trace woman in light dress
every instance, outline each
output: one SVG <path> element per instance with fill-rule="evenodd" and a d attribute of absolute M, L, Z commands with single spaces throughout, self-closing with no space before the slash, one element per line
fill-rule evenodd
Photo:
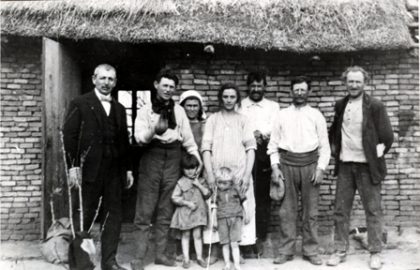
<path fill-rule="evenodd" d="M 255 200 L 253 188 L 252 169 L 255 157 L 256 142 L 252 130 L 246 117 L 236 111 L 240 104 L 240 94 L 238 88 L 233 84 L 224 84 L 219 91 L 218 98 L 221 110 L 208 118 L 206 124 L 202 141 L 201 151 L 203 158 L 206 178 L 210 187 L 217 193 L 214 174 L 220 167 L 227 167 L 231 169 L 235 177 L 236 184 L 245 192 L 247 200 L 243 203 L 249 217 L 249 223 L 243 224 L 240 245 L 246 246 L 255 244 L 256 240 L 255 215 Z M 203 233 L 203 238 L 205 243 L 210 243 L 218 240 L 217 232 L 208 227 Z"/>

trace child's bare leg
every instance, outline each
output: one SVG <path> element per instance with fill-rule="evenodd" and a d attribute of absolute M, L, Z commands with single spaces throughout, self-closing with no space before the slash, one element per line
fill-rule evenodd
<path fill-rule="evenodd" d="M 232 254 L 234 264 L 235 268 L 235 270 L 239 270 L 240 268 L 240 255 L 238 242 L 231 242 Z"/>
<path fill-rule="evenodd" d="M 194 228 L 193 231 L 194 245 L 197 258 L 197 260 L 202 260 L 202 242 L 201 227 L 196 227 L 198 228 Z"/>
<path fill-rule="evenodd" d="M 189 251 L 190 234 L 190 230 L 187 230 L 182 232 L 182 236 L 181 240 L 183 256 L 184 256 L 184 261 L 188 262 L 189 260 L 190 262 Z"/>
<path fill-rule="evenodd" d="M 224 244 L 222 248 L 224 261 L 225 263 L 225 269 L 229 269 L 230 265 L 230 245 L 228 244 Z"/>

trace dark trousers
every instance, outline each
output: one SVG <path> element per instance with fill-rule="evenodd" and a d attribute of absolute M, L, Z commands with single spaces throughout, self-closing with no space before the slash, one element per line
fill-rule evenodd
<path fill-rule="evenodd" d="M 343 252 L 347 251 L 349 244 L 349 231 L 350 215 L 356 189 L 357 189 L 361 199 L 365 211 L 368 235 L 368 249 L 371 253 L 380 252 L 382 248 L 382 229 L 381 192 L 381 184 L 372 184 L 368 164 L 364 163 L 340 162 L 339 166 L 335 202 L 335 246 L 337 251 Z"/>
<path fill-rule="evenodd" d="M 271 201 L 269 194 L 270 192 L 271 170 L 270 158 L 267 154 L 267 142 L 262 142 L 264 143 L 258 145 L 256 153 L 256 156 L 253 168 L 254 190 L 256 206 L 256 234 L 257 238 L 261 240 L 265 240 L 266 238 L 270 219 Z"/>
<path fill-rule="evenodd" d="M 102 207 L 103 218 L 101 221 L 103 227 L 103 231 L 101 237 L 101 249 L 102 257 L 101 261 L 102 267 L 114 264 L 117 251 L 122 219 L 122 200 L 121 196 L 123 187 L 123 183 L 120 178 L 119 166 L 115 159 L 108 157 L 102 159 L 98 175 L 95 182 L 83 182 L 82 186 L 84 230 L 87 232 L 93 220 L 98 206 L 99 199 L 102 195 Z M 77 229 L 80 229 L 80 225 L 79 211 L 74 211 L 74 221 Z M 78 201 L 77 194 L 73 199 L 74 210 L 77 209 Z"/>
<path fill-rule="evenodd" d="M 156 217 L 154 226 L 156 249 L 156 256 L 164 255 L 167 249 L 169 228 L 174 209 L 171 199 L 172 193 L 181 174 L 180 164 L 181 154 L 181 147 L 180 143 L 176 143 L 171 147 L 149 146 L 145 151 L 140 161 L 138 190 L 134 223 L 136 227 L 137 257 L 144 260 L 147 252 L 150 232 L 150 227 L 154 213 Z"/>
<path fill-rule="evenodd" d="M 319 186 L 314 186 L 310 181 L 317 167 L 317 162 L 304 166 L 292 166 L 281 163 L 281 170 L 285 178 L 285 194 L 280 207 L 280 224 L 278 240 L 278 254 L 291 255 L 295 254 L 296 236 L 296 224 L 298 213 L 298 191 L 301 190 L 302 216 L 303 225 L 302 230 L 302 235 L 303 239 L 302 243 L 303 255 L 308 256 L 318 254 L 318 234 L 317 232 L 318 226 L 317 222 L 318 208 Z"/>

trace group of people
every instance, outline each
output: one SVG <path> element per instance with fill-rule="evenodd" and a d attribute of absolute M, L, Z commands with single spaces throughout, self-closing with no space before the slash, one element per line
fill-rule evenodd
<path fill-rule="evenodd" d="M 332 153 L 335 159 L 335 172 L 338 176 L 335 205 L 335 251 L 327 261 L 327 265 L 333 266 L 345 261 L 349 243 L 348 237 L 350 217 L 355 191 L 359 192 L 366 214 L 371 269 L 381 268 L 380 254 L 382 245 L 381 183 L 386 173 L 384 155 L 388 152 L 393 141 L 393 131 L 384 105 L 364 91 L 369 76 L 362 67 L 351 66 L 342 75 L 349 94 L 336 103 L 334 120 L 329 132 L 325 118 L 319 110 L 310 106 L 308 100 L 311 90 L 311 82 L 307 76 L 297 76 L 291 84 L 292 105 L 280 110 L 279 103 L 265 98 L 266 78 L 262 72 L 250 72 L 247 77 L 248 95 L 243 101 L 238 87 L 230 83 L 223 84 L 218 92 L 219 111 L 205 117 L 203 97 L 192 89 L 181 94 L 179 104 L 172 99 L 178 84 L 178 77 L 170 69 L 163 69 L 156 76 L 150 104 L 139 108 L 136 118 L 134 136 L 137 143 L 142 146 L 135 217 L 136 258 L 131 263 L 132 269 L 143 270 L 148 249 L 151 229 L 153 228 L 156 247 L 155 265 L 175 266 L 176 253 L 171 244 L 170 229 L 181 232 L 182 266 L 187 269 L 191 264 L 189 252 L 190 240 L 192 233 L 197 262 L 202 268 L 216 261 L 221 247 L 226 269 L 239 269 L 242 262 L 241 253 L 260 253 L 262 244 L 267 235 L 271 211 L 270 190 L 274 187 L 281 199 L 279 210 L 279 229 L 275 232 L 278 249 L 273 264 L 282 264 L 293 259 L 295 253 L 299 191 L 301 195 L 302 217 L 302 257 L 317 266 L 324 263 L 319 255 L 317 225 L 319 190 Z M 116 69 L 109 65 L 103 64 L 96 67 L 92 80 L 95 90 L 71 101 L 64 125 L 64 144 L 68 159 L 70 184 L 81 185 L 83 192 L 83 204 L 86 228 L 94 217 L 99 197 L 103 195 L 103 210 L 107 215 L 101 239 L 102 247 L 102 270 L 124 269 L 115 260 L 121 226 L 121 195 L 123 188 L 131 188 L 133 178 L 124 108 L 110 95 L 116 84 Z M 203 256 L 203 242 L 210 256 Z"/>

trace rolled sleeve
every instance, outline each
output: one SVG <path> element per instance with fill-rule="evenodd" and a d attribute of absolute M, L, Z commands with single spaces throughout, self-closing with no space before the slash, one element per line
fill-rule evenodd
<path fill-rule="evenodd" d="M 155 133 L 154 132 L 154 126 L 151 118 L 151 114 L 150 112 L 151 108 L 145 106 L 141 108 L 140 108 L 137 114 L 136 120 L 135 121 L 135 125 L 134 136 L 137 143 L 149 143 L 152 139 Z"/>
<path fill-rule="evenodd" d="M 319 116 L 317 122 L 317 126 L 316 128 L 319 140 L 319 145 L 318 150 L 319 152 L 318 165 L 317 165 L 320 169 L 325 170 L 329 163 L 331 155 L 331 151 L 328 136 L 327 124 L 325 119 L 323 115 L 319 111 Z"/>
<path fill-rule="evenodd" d="M 277 112 L 277 117 L 273 119 L 273 124 L 271 130 L 271 134 L 269 142 L 267 148 L 267 153 L 270 157 L 271 166 L 272 165 L 281 163 L 280 162 L 280 156 L 278 151 L 278 147 L 280 140 L 280 130 L 281 128 L 279 119 L 279 115 Z"/>
<path fill-rule="evenodd" d="M 177 184 L 174 189 L 171 197 L 172 201 L 175 205 L 182 206 L 184 199 L 183 201 L 182 191 L 179 185 Z"/>
<path fill-rule="evenodd" d="M 176 105 L 176 111 L 177 121 L 179 121 L 181 137 L 182 137 L 182 144 L 186 151 L 190 154 L 198 153 L 198 148 L 196 143 L 190 126 L 189 121 L 183 108 L 178 105 Z"/>
<path fill-rule="evenodd" d="M 214 122 L 215 116 L 213 115 L 211 116 L 210 116 L 206 122 L 203 136 L 202 141 L 201 150 L 200 148 L 201 153 L 205 152 L 206 151 L 210 151 L 212 150 L 212 146 L 214 129 Z"/>
<path fill-rule="evenodd" d="M 243 129 L 244 135 L 243 133 L 243 138 L 242 142 L 244 146 L 246 151 L 252 149 L 256 150 L 257 146 L 255 138 L 253 132 L 252 126 L 250 122 L 247 117 L 243 116 Z"/>

